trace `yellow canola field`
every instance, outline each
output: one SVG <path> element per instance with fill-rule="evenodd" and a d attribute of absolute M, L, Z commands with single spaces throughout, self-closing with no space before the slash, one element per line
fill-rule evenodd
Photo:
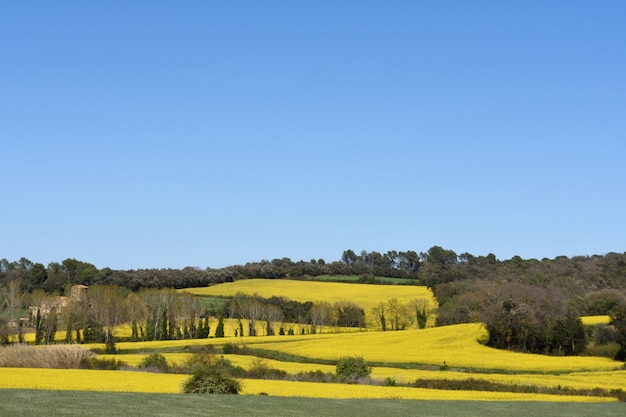
<path fill-rule="evenodd" d="M 0 388 L 23 389 L 70 390 L 93 391 L 124 392 L 169 393 L 179 393 L 181 389 L 181 384 L 188 376 L 184 375 L 140 372 L 61 369 L 7 368 L 0 368 Z"/>
<path fill-rule="evenodd" d="M 418 379 L 423 380 L 450 380 L 459 381 L 471 379 L 516 386 L 531 386 L 549 388 L 565 387 L 580 390 L 592 390 L 596 388 L 611 390 L 624 389 L 626 385 L 626 371 L 582 372 L 558 375 L 548 374 L 511 374 L 460 372 L 448 371 L 411 370 L 386 367 L 374 367 L 371 376 L 376 379 L 394 378 L 398 384 L 413 382 Z"/>
<path fill-rule="evenodd" d="M 515 372 L 533 372 L 566 373 L 577 371 L 605 371 L 619 369 L 624 364 L 606 358 L 596 357 L 558 357 L 519 353 L 490 348 L 477 341 L 486 339 L 487 333 L 482 324 L 462 324 L 417 330 L 312 335 L 305 338 L 286 339 L 273 337 L 267 338 L 247 338 L 246 343 L 249 347 L 281 352 L 307 358 L 331 360 L 344 356 L 362 356 L 367 362 L 397 364 L 414 364 L 440 366 L 444 364 L 453 368 Z"/>
<path fill-rule="evenodd" d="M 244 379 L 242 394 L 256 395 L 262 393 L 279 396 L 330 398 L 384 398 L 407 399 L 497 401 L 614 402 L 614 398 L 545 395 L 541 394 L 523 394 L 471 391 L 456 391 L 423 389 L 400 387 L 391 387 L 321 383 Z M 177 393 L 188 375 L 148 373 L 142 372 L 75 370 L 16 368 L 0 368 L 0 389 L 31 389 L 127 392 Z"/>
<path fill-rule="evenodd" d="M 329 398 L 339 399 L 358 398 L 378 398 L 424 400 L 452 400 L 475 401 L 535 401 L 558 402 L 617 402 L 616 398 L 609 398 L 578 396 L 563 396 L 543 394 L 530 394 L 459 390 L 441 390 L 401 387 L 394 387 L 367 385 L 355 385 L 326 383 L 256 380 L 245 379 L 243 385 L 243 394 L 256 394 L 265 393 L 276 396 Z"/>
<path fill-rule="evenodd" d="M 276 280 L 262 279 L 249 279 L 219 284 L 208 287 L 188 288 L 180 291 L 202 296 L 213 296 L 232 297 L 239 292 L 250 295 L 257 294 L 263 297 L 282 296 L 295 301 L 304 302 L 308 301 L 317 302 L 325 301 L 331 303 L 346 301 L 350 301 L 360 306 L 365 312 L 370 317 L 372 309 L 382 302 L 395 298 L 400 302 L 404 304 L 414 299 L 428 299 L 432 306 L 436 307 L 437 303 L 431 290 L 424 286 L 384 285 L 359 284 L 330 282 L 302 281 L 280 279 Z"/>
<path fill-rule="evenodd" d="M 610 371 L 622 368 L 623 364 L 607 358 L 597 357 L 559 357 L 520 353 L 490 348 L 480 343 L 486 339 L 488 333 L 481 324 L 461 324 L 434 328 L 380 332 L 366 332 L 285 336 L 271 336 L 143 342 L 125 342 L 116 344 L 119 349 L 125 352 L 156 350 L 180 350 L 186 346 L 211 344 L 219 346 L 225 343 L 242 343 L 253 349 L 263 349 L 308 358 L 312 361 L 321 360 L 335 360 L 343 356 L 362 356 L 366 361 L 374 363 L 441 366 L 445 364 L 450 368 L 460 368 L 478 371 L 487 370 L 495 372 L 502 371 L 516 373 L 563 373 L 597 371 Z M 100 345 L 89 345 L 94 348 Z"/>
<path fill-rule="evenodd" d="M 558 357 L 514 352 L 487 347 L 480 342 L 486 340 L 487 332 L 482 324 L 461 324 L 432 328 L 400 331 L 344 333 L 289 336 L 267 336 L 232 338 L 180 340 L 145 342 L 120 342 L 116 345 L 122 352 L 165 350 L 180 350 L 192 345 L 205 345 L 209 344 L 220 346 L 226 343 L 242 343 L 250 348 L 268 350 L 308 358 L 313 362 L 320 360 L 335 360 L 343 356 L 362 356 L 367 362 L 403 365 L 427 365 L 437 367 L 445 365 L 452 369 L 461 368 L 465 370 L 516 373 L 562 373 L 600 371 L 611 371 L 623 368 L 623 363 L 600 357 Z M 95 344 L 88 348 L 102 348 L 105 346 Z"/>
<path fill-rule="evenodd" d="M 437 380 L 465 380 L 470 378 L 509 385 L 545 387 L 547 388 L 566 387 L 583 390 L 591 390 L 595 388 L 610 390 L 624 389 L 626 385 L 626 370 L 598 372 L 578 372 L 558 375 L 548 374 L 510 374 L 440 371 L 413 369 L 405 369 L 390 367 L 373 367 L 372 379 L 381 381 L 387 378 L 393 378 L 400 384 L 410 383 L 418 379 Z M 319 371 L 334 374 L 337 368 L 333 365 L 307 363 L 289 362 L 267 359 L 261 359 L 248 355 L 218 355 L 230 361 L 233 365 L 248 369 L 260 363 L 268 367 L 281 370 L 293 375 L 300 373 Z M 119 354 L 115 355 L 98 355 L 99 358 L 121 360 L 132 366 L 136 366 L 145 358 L 146 354 Z M 163 353 L 170 364 L 182 364 L 192 355 L 188 353 Z"/>
<path fill-rule="evenodd" d="M 597 315 L 595 316 L 582 316 L 581 318 L 583 325 L 587 325 L 589 326 L 601 324 L 608 324 L 611 320 L 609 316 L 607 315 Z"/>
<path fill-rule="evenodd" d="M 327 373 L 335 373 L 336 369 L 334 365 L 317 364 L 313 363 L 287 362 L 269 359 L 261 358 L 249 355 L 242 355 L 226 354 L 224 355 L 215 355 L 216 358 L 223 357 L 232 363 L 232 365 L 241 367 L 245 369 L 249 369 L 256 365 L 261 364 L 265 366 L 283 371 L 293 375 L 301 373 L 320 371 Z M 111 359 L 123 361 L 130 366 L 136 367 L 147 355 L 145 354 L 116 354 L 114 355 L 106 354 L 96 356 L 101 359 Z M 162 353 L 170 365 L 182 365 L 193 355 L 189 353 Z"/>

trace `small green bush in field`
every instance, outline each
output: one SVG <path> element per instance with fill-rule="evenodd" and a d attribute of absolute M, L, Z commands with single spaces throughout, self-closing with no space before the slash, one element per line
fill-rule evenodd
<path fill-rule="evenodd" d="M 239 381 L 228 376 L 224 369 L 217 367 L 205 366 L 195 370 L 191 377 L 183 383 L 182 393 L 199 394 L 238 394 L 241 388 Z"/>
<path fill-rule="evenodd" d="M 372 370 L 362 357 L 340 357 L 336 366 L 336 374 L 338 379 L 342 382 L 354 383 L 361 379 L 368 378 Z"/>
<path fill-rule="evenodd" d="M 105 370 L 118 370 L 129 366 L 126 362 L 120 360 L 112 359 L 103 359 L 92 356 L 86 362 L 85 367 L 86 369 Z"/>
<path fill-rule="evenodd" d="M 158 353 L 154 353 L 147 356 L 138 364 L 138 368 L 149 369 L 156 369 L 164 371 L 169 367 L 167 360 L 162 354 Z"/>

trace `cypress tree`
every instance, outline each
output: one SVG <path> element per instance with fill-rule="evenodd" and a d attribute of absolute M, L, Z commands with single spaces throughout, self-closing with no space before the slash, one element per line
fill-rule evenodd
<path fill-rule="evenodd" d="M 221 315 L 218 320 L 218 324 L 215 333 L 215 337 L 218 338 L 223 338 L 224 336 L 224 327 L 223 318 Z"/>

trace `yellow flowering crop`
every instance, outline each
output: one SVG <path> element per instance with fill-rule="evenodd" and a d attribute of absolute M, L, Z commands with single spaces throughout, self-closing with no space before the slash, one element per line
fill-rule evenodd
<path fill-rule="evenodd" d="M 97 355 L 97 359 L 114 360 L 121 361 L 132 367 L 137 367 L 141 361 L 149 355 L 148 353 L 128 353 L 126 354 L 103 354 Z M 174 352 L 165 352 L 161 354 L 166 358 L 170 366 L 180 365 L 184 364 L 191 355 L 190 353 Z"/>
<path fill-rule="evenodd" d="M 297 382 L 277 380 L 258 380 L 244 379 L 243 384 L 243 394 L 257 394 L 264 393 L 277 396 L 331 398 L 341 399 L 350 398 L 382 398 L 428 400 L 456 400 L 479 401 L 533 401 L 578 402 L 615 402 L 616 398 L 609 398 L 578 396 L 563 396 L 543 394 L 533 394 L 498 392 L 426 389 L 405 387 L 397 387 L 306 382 Z"/>
<path fill-rule="evenodd" d="M 572 396 L 561 396 L 541 394 L 526 394 L 498 392 L 436 390 L 401 387 L 385 387 L 381 386 L 299 382 L 275 380 L 261 380 L 243 379 L 243 394 L 255 395 L 262 393 L 279 396 L 315 397 L 320 398 L 379 398 L 486 401 L 563 401 L 608 402 L 616 400 L 612 398 Z M 84 390 L 91 391 L 170 393 L 179 393 L 183 381 L 189 376 L 185 375 L 137 372 L 14 368 L 0 368 L 0 389 Z"/>
<path fill-rule="evenodd" d="M 295 301 L 304 302 L 308 301 L 317 302 L 325 301 L 331 303 L 343 301 L 350 301 L 360 306 L 368 316 L 372 309 L 380 303 L 396 297 L 399 302 L 404 304 L 413 299 L 427 299 L 433 307 L 438 305 L 431 290 L 424 286 L 376 285 L 329 282 L 285 280 L 250 279 L 225 283 L 207 287 L 191 288 L 180 290 L 181 291 L 203 296 L 219 296 L 230 297 L 235 295 L 239 292 L 251 295 L 256 294 L 268 298 L 272 296 L 283 296 Z"/>
<path fill-rule="evenodd" d="M 121 392 L 179 393 L 181 389 L 181 384 L 189 376 L 183 375 L 140 372 L 85 370 L 16 368 L 0 368 L 0 388 L 66 390 L 104 391 Z"/>
<path fill-rule="evenodd" d="M 581 319 L 583 324 L 585 325 L 589 325 L 608 324 L 610 321 L 610 317 L 607 315 L 598 315 L 594 316 L 582 316 Z"/>
<path fill-rule="evenodd" d="M 531 386 L 547 388 L 565 387 L 582 390 L 590 390 L 597 388 L 608 390 L 624 389 L 626 385 L 626 371 L 586 372 L 580 372 L 560 375 L 548 374 L 522 374 L 509 374 L 442 371 L 438 371 L 392 368 L 388 367 L 374 367 L 371 376 L 374 379 L 384 380 L 386 378 L 394 378 L 398 384 L 410 383 L 418 379 L 433 380 L 452 380 L 459 381 L 471 379 L 516 386 Z"/>
<path fill-rule="evenodd" d="M 277 351 L 313 359 L 333 360 L 343 356 L 362 356 L 366 361 L 400 364 L 422 364 L 477 369 L 502 370 L 516 372 L 545 372 L 602 371 L 618 369 L 622 364 L 606 358 L 594 357 L 555 357 L 533 354 L 525 354 L 490 348 L 478 342 L 486 337 L 486 331 L 481 324 L 462 324 L 417 330 L 311 335 L 305 338 L 289 339 L 275 337 L 257 341 L 249 339 L 246 343 L 251 347 Z"/>

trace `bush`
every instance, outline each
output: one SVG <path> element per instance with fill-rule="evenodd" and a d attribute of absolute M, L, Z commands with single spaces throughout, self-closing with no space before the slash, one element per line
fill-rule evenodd
<path fill-rule="evenodd" d="M 196 394 L 238 394 L 241 388 L 241 384 L 236 380 L 228 376 L 224 370 L 217 367 L 205 366 L 196 369 L 190 378 L 183 383 L 182 389 L 183 393 Z"/>
<path fill-rule="evenodd" d="M 245 372 L 245 376 L 249 378 L 264 379 L 283 379 L 287 377 L 288 373 L 285 371 L 270 367 L 266 362 L 260 359 L 256 358 L 252 361 L 252 365 L 249 370 Z"/>
<path fill-rule="evenodd" d="M 330 373 L 325 373 L 319 369 L 314 371 L 300 372 L 300 373 L 286 377 L 290 380 L 306 382 L 332 382 L 334 376 Z"/>
<path fill-rule="evenodd" d="M 362 379 L 369 377 L 371 373 L 371 368 L 362 357 L 343 357 L 338 360 L 336 367 L 336 371 L 337 379 L 342 382 L 355 383 Z"/>
<path fill-rule="evenodd" d="M 94 356 L 87 359 L 85 364 L 85 368 L 89 369 L 100 370 L 117 370 L 128 367 L 127 363 L 123 361 L 114 359 L 102 359 Z"/>
<path fill-rule="evenodd" d="M 138 364 L 138 368 L 146 369 L 150 369 L 164 371 L 168 369 L 169 365 L 166 358 L 162 354 L 158 353 L 153 353 L 143 358 L 143 360 Z"/>
<path fill-rule="evenodd" d="M 230 343 L 225 343 L 223 346 L 223 353 L 226 354 L 233 354 L 246 355 L 250 353 L 250 351 L 248 347 L 243 343 L 239 342 L 240 343 L 232 343 L 228 342 Z"/>

